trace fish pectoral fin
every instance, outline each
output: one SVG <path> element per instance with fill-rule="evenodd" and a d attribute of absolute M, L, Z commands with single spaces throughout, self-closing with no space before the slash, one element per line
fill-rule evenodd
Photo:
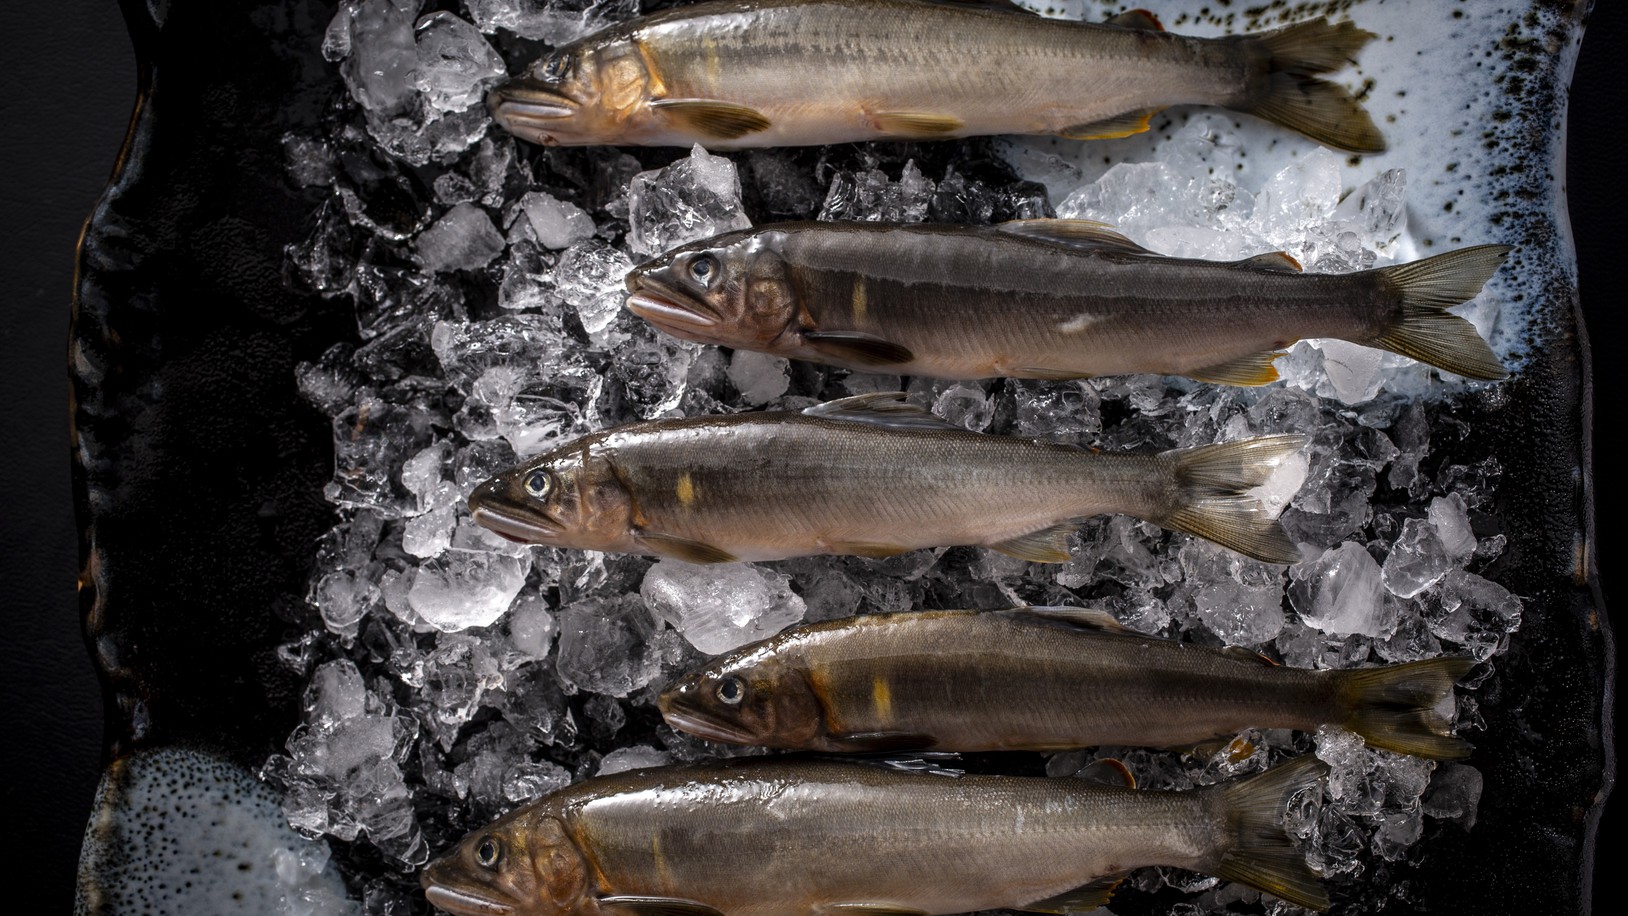
<path fill-rule="evenodd" d="M 1046 563 L 1067 562 L 1071 557 L 1068 540 L 1077 525 L 1071 521 L 1062 523 L 1016 537 L 987 545 L 992 549 L 1026 561 Z"/>
<path fill-rule="evenodd" d="M 1279 375 L 1273 363 L 1277 358 L 1286 355 L 1286 351 L 1272 350 L 1263 352 L 1247 354 L 1225 362 L 1184 373 L 1189 377 L 1205 383 L 1241 386 L 1256 386 L 1268 384 L 1278 379 Z"/>
<path fill-rule="evenodd" d="M 801 411 L 805 415 L 832 420 L 856 422 L 893 429 L 953 430 L 964 433 L 964 428 L 940 419 L 924 409 L 906 401 L 907 392 L 878 392 L 844 398 L 812 406 Z"/>
<path fill-rule="evenodd" d="M 771 123 L 766 116 L 752 108 L 728 102 L 708 99 L 663 99 L 649 103 L 652 110 L 703 137 L 720 140 L 732 140 L 767 129 Z"/>
<path fill-rule="evenodd" d="M 801 336 L 810 348 L 829 359 L 862 364 L 868 366 L 889 366 L 910 363 L 916 358 L 909 348 L 869 333 L 854 331 L 806 331 Z"/>
<path fill-rule="evenodd" d="M 1076 773 L 1074 777 L 1112 787 L 1136 788 L 1137 784 L 1134 776 L 1127 766 L 1117 758 L 1102 758 L 1091 763 Z"/>
<path fill-rule="evenodd" d="M 735 562 L 738 558 L 724 550 L 705 543 L 681 537 L 640 531 L 636 536 L 637 541 L 650 552 L 661 556 L 697 564 L 709 564 Z"/>
<path fill-rule="evenodd" d="M 889 753 L 901 751 L 918 750 L 930 747 L 937 742 L 932 736 L 918 733 L 892 732 L 872 732 L 831 735 L 829 741 L 843 753 Z"/>
<path fill-rule="evenodd" d="M 869 114 L 867 118 L 876 130 L 893 136 L 931 138 L 958 131 L 965 126 L 962 120 L 952 115 L 928 112 L 896 111 Z"/>
<path fill-rule="evenodd" d="M 815 912 L 821 916 L 925 916 L 925 911 L 887 904 L 854 903 L 827 904 L 817 908 Z"/>
<path fill-rule="evenodd" d="M 1303 268 L 1299 261 L 1285 251 L 1277 251 L 1264 253 L 1234 262 L 1236 266 L 1248 268 L 1269 270 L 1283 272 L 1302 272 Z"/>
<path fill-rule="evenodd" d="M 1163 25 L 1153 13 L 1145 9 L 1133 9 L 1106 19 L 1103 24 L 1124 28 L 1155 31 L 1165 31 Z"/>
<path fill-rule="evenodd" d="M 1017 907 L 1021 911 L 1055 914 L 1070 914 L 1090 911 L 1105 905 L 1126 875 L 1122 873 L 1104 877 L 1054 897 Z"/>
<path fill-rule="evenodd" d="M 995 228 L 1000 231 L 1075 248 L 1115 251 L 1127 254 L 1148 255 L 1155 254 L 1116 231 L 1108 224 L 1092 220 L 1070 219 L 1024 219 L 998 223 Z"/>
<path fill-rule="evenodd" d="M 1068 627 L 1088 629 L 1117 634 L 1142 635 L 1128 628 L 1110 613 L 1101 609 L 1061 606 L 1027 606 L 994 612 L 1016 617 L 1034 617 L 1050 623 L 1063 624 Z"/>
<path fill-rule="evenodd" d="M 626 916 L 722 916 L 721 912 L 715 908 L 701 903 L 684 899 L 647 896 L 613 896 L 599 898 L 598 902 L 601 908 Z"/>
<path fill-rule="evenodd" d="M 1071 139 L 1088 140 L 1115 139 L 1134 135 L 1149 130 L 1151 118 L 1163 109 L 1152 109 L 1144 111 L 1127 113 L 1098 121 L 1069 126 L 1058 131 L 1056 135 Z"/>

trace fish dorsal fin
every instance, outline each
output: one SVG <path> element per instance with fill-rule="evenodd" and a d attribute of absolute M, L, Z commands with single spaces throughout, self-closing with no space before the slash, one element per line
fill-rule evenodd
<path fill-rule="evenodd" d="M 1229 646 L 1220 651 L 1227 656 L 1237 660 L 1255 663 L 1269 667 L 1281 667 L 1280 663 L 1258 652 L 1242 646 Z"/>
<path fill-rule="evenodd" d="M 909 348 L 875 335 L 858 331 L 816 331 L 804 331 L 802 337 L 809 347 L 826 358 L 868 366 L 895 366 L 911 362 L 916 358 Z"/>
<path fill-rule="evenodd" d="M 1052 563 L 1070 561 L 1069 538 L 1077 527 L 1076 522 L 1069 521 L 988 545 L 991 549 L 1029 562 Z"/>
<path fill-rule="evenodd" d="M 1116 758 L 1103 758 L 1092 762 L 1075 774 L 1075 778 L 1079 778 L 1104 785 L 1134 789 L 1137 785 L 1134 775 L 1124 763 Z"/>
<path fill-rule="evenodd" d="M 601 908 L 627 916 L 722 916 L 719 910 L 704 904 L 684 899 L 647 896 L 624 896 L 601 897 L 598 901 Z"/>
<path fill-rule="evenodd" d="M 863 423 L 890 429 L 946 430 L 965 432 L 963 428 L 942 420 L 919 406 L 906 402 L 907 392 L 880 392 L 853 396 L 816 405 L 801 411 L 806 415 L 823 419 Z"/>
<path fill-rule="evenodd" d="M 1009 221 L 997 224 L 995 228 L 1007 233 L 1075 248 L 1108 250 L 1131 254 L 1145 255 L 1154 254 L 1115 230 L 1108 224 L 1091 220 L 1069 219 L 1026 219 Z"/>
<path fill-rule="evenodd" d="M 1243 386 L 1258 386 L 1271 383 L 1280 377 L 1273 362 L 1287 351 L 1274 350 L 1248 354 L 1222 363 L 1193 370 L 1184 374 L 1196 380 L 1211 384 Z"/>
<path fill-rule="evenodd" d="M 762 113 L 751 108 L 733 103 L 708 99 L 663 99 L 650 102 L 649 107 L 654 111 L 684 126 L 697 135 L 711 140 L 732 140 L 767 129 L 771 123 Z"/>
<path fill-rule="evenodd" d="M 1149 131 L 1152 117 L 1164 109 L 1160 108 L 1125 113 L 1096 121 L 1072 125 L 1057 131 L 1057 135 L 1070 139 L 1084 140 L 1116 139 Z"/>
<path fill-rule="evenodd" d="M 1145 9 L 1133 9 L 1106 19 L 1104 24 L 1124 28 L 1165 32 L 1164 27 L 1155 14 Z"/>
<path fill-rule="evenodd" d="M 1129 629 L 1109 612 L 1099 609 L 1064 606 L 1030 606 L 1011 609 L 1008 613 L 1015 615 L 1038 617 L 1048 621 L 1065 624 L 1074 627 L 1096 630 L 1110 633 L 1143 635 Z"/>
<path fill-rule="evenodd" d="M 1236 266 L 1248 268 L 1286 272 L 1303 272 L 1303 267 L 1298 260 L 1284 251 L 1275 251 L 1261 254 L 1235 262 Z"/>
<path fill-rule="evenodd" d="M 1125 876 L 1121 873 L 1104 877 L 1060 895 L 1018 907 L 1021 911 L 1054 914 L 1060 916 L 1091 911 L 1105 905 Z"/>

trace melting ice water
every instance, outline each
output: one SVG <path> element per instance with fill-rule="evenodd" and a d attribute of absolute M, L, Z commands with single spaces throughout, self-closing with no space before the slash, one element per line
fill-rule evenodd
<path fill-rule="evenodd" d="M 417 0 L 349 0 L 334 19 L 325 47 L 356 103 L 329 135 L 286 138 L 292 179 L 331 190 L 307 240 L 287 253 L 295 282 L 355 308 L 358 336 L 298 369 L 300 392 L 333 419 L 336 473 L 325 491 L 340 521 L 318 546 L 306 631 L 282 655 L 309 682 L 303 723 L 264 768 L 295 828 L 373 851 L 348 855 L 369 912 L 394 912 L 418 894 L 410 872 L 455 838 L 526 799 L 600 772 L 751 751 L 713 747 L 658 725 L 652 698 L 669 679 L 703 659 L 805 620 L 926 607 L 1002 607 L 1021 602 L 1099 606 L 1141 632 L 1254 648 L 1295 667 L 1348 667 L 1461 653 L 1492 659 L 1520 622 L 1521 601 L 1481 574 L 1504 544 L 1488 508 L 1500 469 L 1440 434 L 1452 383 L 1399 357 L 1338 342 L 1302 342 L 1279 364 L 1286 381 L 1263 389 L 1226 389 L 1166 378 L 956 382 L 876 376 L 691 345 L 659 335 L 621 309 L 623 272 L 667 246 L 749 224 L 745 201 L 776 217 L 993 222 L 1054 215 L 1104 220 L 1164 254 L 1232 259 L 1281 248 L 1315 271 L 1348 271 L 1415 257 L 1406 230 L 1406 174 L 1393 168 L 1347 189 L 1334 154 L 1311 148 L 1259 182 L 1233 183 L 1235 159 L 1270 129 L 1198 114 L 1148 158 L 1095 172 L 1020 145 L 1007 150 L 1016 175 L 991 162 L 923 166 L 882 145 L 846 161 L 772 149 L 736 155 L 537 151 L 497 131 L 478 102 L 515 38 L 559 42 L 635 12 L 631 0 L 467 0 L 468 23 L 445 11 L 419 19 Z M 1189 446 L 1267 433 L 1304 432 L 1312 443 L 1261 490 L 1307 556 L 1285 570 L 1122 516 L 1085 523 L 1069 563 L 1042 566 L 963 547 L 879 560 L 835 556 L 717 567 L 515 546 L 471 524 L 464 501 L 477 483 L 519 459 L 590 430 L 655 417 L 808 406 L 819 399 L 897 389 L 962 427 L 1119 450 Z M 1047 774 L 1067 777 L 1117 755 L 1147 788 L 1184 788 L 1262 769 L 1288 752 L 1314 751 L 1335 768 L 1326 795 L 1303 799 L 1289 820 L 1312 860 L 1339 884 L 1402 857 L 1434 822 L 1473 825 L 1481 776 L 1471 764 L 1436 764 L 1368 749 L 1347 733 L 1328 728 L 1311 737 L 1253 729 L 1210 756 L 1116 748 L 1052 755 Z M 1192 894 L 1182 912 L 1223 913 L 1259 900 L 1251 890 L 1173 870 L 1146 870 L 1134 879 L 1145 890 L 1169 884 Z M 1485 296 L 1468 313 L 1490 323 L 1499 305 Z M 1474 729 L 1473 696 L 1459 697 L 1458 721 Z M 377 857 L 402 873 L 360 864 Z"/>

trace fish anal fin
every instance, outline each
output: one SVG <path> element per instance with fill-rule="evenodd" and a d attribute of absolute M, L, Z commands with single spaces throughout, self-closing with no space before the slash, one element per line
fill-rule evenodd
<path fill-rule="evenodd" d="M 1105 20 L 1105 24 L 1125 28 L 1156 31 L 1165 31 L 1164 27 L 1155 14 L 1148 10 L 1139 8 L 1126 11 Z"/>
<path fill-rule="evenodd" d="M 1020 12 L 1031 15 L 1038 15 L 1033 11 L 1023 7 L 1010 0 L 933 0 L 933 2 L 973 9 L 981 9 L 1011 12 Z"/>
<path fill-rule="evenodd" d="M 900 429 L 949 430 L 965 432 L 963 428 L 942 420 L 924 409 L 908 402 L 906 392 L 878 392 L 844 398 L 812 406 L 801 411 L 805 415 L 830 420 L 864 423 L 885 428 Z"/>
<path fill-rule="evenodd" d="M 1242 646 L 1229 646 L 1222 650 L 1223 654 L 1240 661 L 1250 662 L 1270 667 L 1281 667 L 1280 663 L 1258 652 Z"/>
<path fill-rule="evenodd" d="M 896 556 L 914 549 L 907 546 L 891 544 L 860 542 L 847 542 L 835 541 L 826 544 L 827 549 L 835 554 L 857 556 L 875 559 L 882 559 Z"/>
<path fill-rule="evenodd" d="M 771 123 L 763 114 L 751 108 L 733 103 L 708 99 L 665 99 L 650 102 L 651 109 L 688 129 L 700 137 L 717 140 L 732 140 L 767 129 Z"/>
<path fill-rule="evenodd" d="M 1063 915 L 1090 911 L 1105 905 L 1125 876 L 1121 873 L 1104 877 L 1059 895 L 1018 907 L 1022 911 Z"/>
<path fill-rule="evenodd" d="M 1057 131 L 1057 135 L 1070 139 L 1083 140 L 1115 139 L 1135 135 L 1149 130 L 1151 118 L 1163 109 L 1154 109 L 1118 115 L 1098 121 L 1070 126 Z"/>
<path fill-rule="evenodd" d="M 1274 350 L 1248 354 L 1222 363 L 1186 372 L 1187 376 L 1204 383 L 1243 386 L 1258 386 L 1268 384 L 1278 379 L 1279 375 L 1273 363 L 1278 358 L 1285 355 L 1286 351 Z"/>
<path fill-rule="evenodd" d="M 887 753 L 926 749 L 932 747 L 936 742 L 932 736 L 918 733 L 890 732 L 835 734 L 828 739 L 833 749 L 845 753 Z"/>
<path fill-rule="evenodd" d="M 723 916 L 716 908 L 701 903 L 684 899 L 647 896 L 612 896 L 599 898 L 598 902 L 601 908 L 623 916 Z"/>
<path fill-rule="evenodd" d="M 1014 616 L 1036 617 L 1051 622 L 1065 624 L 1072 627 L 1089 629 L 1112 633 L 1127 634 L 1134 633 L 1110 613 L 1100 609 L 1062 606 L 1030 606 L 1011 609 L 1002 613 Z"/>
<path fill-rule="evenodd" d="M 1248 268 L 1270 270 L 1284 272 L 1303 272 L 1303 267 L 1299 261 L 1285 251 L 1274 251 L 1260 254 L 1235 262 L 1236 266 Z"/>
<path fill-rule="evenodd" d="M 909 348 L 869 333 L 854 331 L 809 331 L 802 334 L 803 339 L 809 347 L 828 359 L 871 366 L 894 366 L 912 362 L 916 356 Z"/>
<path fill-rule="evenodd" d="M 1052 563 L 1067 562 L 1071 557 L 1068 541 L 1070 536 L 1077 527 L 1074 522 L 1064 522 L 1049 527 L 995 543 L 987 544 L 990 548 L 1014 557 L 1031 562 Z"/>
<path fill-rule="evenodd" d="M 1082 379 L 1093 377 L 1088 373 L 1084 373 L 1077 370 L 1048 368 L 1044 367 L 1018 367 L 1006 373 L 1015 377 L 1055 381 L 1062 381 Z"/>
<path fill-rule="evenodd" d="M 697 564 L 710 564 L 735 562 L 738 558 L 718 547 L 687 538 L 641 531 L 637 536 L 638 541 L 651 552 L 661 556 Z"/>
<path fill-rule="evenodd" d="M 895 111 L 874 113 L 867 116 L 875 129 L 891 136 L 932 138 L 959 131 L 965 126 L 962 120 L 952 115 L 929 112 Z"/>
<path fill-rule="evenodd" d="M 830 904 L 819 907 L 814 911 L 821 916 L 925 916 L 924 911 L 902 907 L 890 904 L 844 903 L 842 904 Z"/>
<path fill-rule="evenodd" d="M 1008 233 L 1076 248 L 1109 250 L 1130 254 L 1146 255 L 1153 253 L 1115 230 L 1108 224 L 1091 220 L 1069 219 L 1025 219 L 998 223 L 995 228 Z"/>

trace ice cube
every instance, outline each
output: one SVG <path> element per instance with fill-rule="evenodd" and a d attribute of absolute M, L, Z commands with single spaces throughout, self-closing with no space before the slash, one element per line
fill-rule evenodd
<path fill-rule="evenodd" d="M 414 244 L 419 263 L 428 271 L 472 270 L 485 266 L 501 253 L 505 245 L 505 240 L 485 211 L 473 203 L 461 203 L 454 207 L 418 236 Z"/>
<path fill-rule="evenodd" d="M 702 566 L 664 558 L 647 571 L 639 592 L 650 612 L 672 625 L 697 649 L 713 656 L 769 636 L 802 619 L 806 609 L 803 599 L 791 590 L 789 579 L 783 574 L 745 564 Z"/>
<path fill-rule="evenodd" d="M 1395 631 L 1397 620 L 1396 609 L 1385 602 L 1380 566 L 1362 545 L 1354 541 L 1347 541 L 1325 551 L 1318 559 L 1292 567 L 1289 594 L 1291 602 L 1304 622 L 1324 632 L 1340 635 L 1360 634 L 1384 639 Z"/>
<path fill-rule="evenodd" d="M 741 206 L 739 180 L 735 166 L 728 158 L 709 154 L 697 144 L 689 156 L 658 170 L 642 172 L 633 177 L 628 190 L 629 221 L 628 248 L 634 255 L 648 257 L 687 243 L 751 225 Z"/>
<path fill-rule="evenodd" d="M 424 622 L 444 632 L 489 626 L 504 615 L 523 585 L 531 563 L 517 558 L 469 550 L 448 550 L 439 557 L 421 565 L 407 596 L 411 608 Z"/>
<path fill-rule="evenodd" d="M 417 62 L 413 75 L 414 85 L 433 109 L 445 112 L 461 111 L 480 102 L 486 89 L 507 75 L 503 59 L 485 40 L 477 28 L 449 12 L 442 11 L 429 14 L 418 21 L 415 27 Z"/>

